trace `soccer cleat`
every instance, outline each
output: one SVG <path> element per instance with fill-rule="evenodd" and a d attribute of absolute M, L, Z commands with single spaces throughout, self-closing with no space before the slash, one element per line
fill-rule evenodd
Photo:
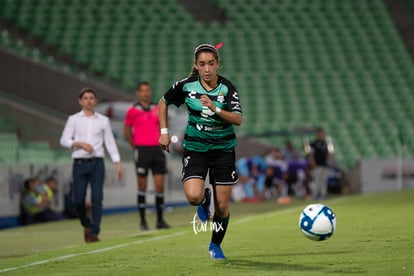
<path fill-rule="evenodd" d="M 159 229 L 167 229 L 171 228 L 171 226 L 167 224 L 164 220 L 160 220 L 162 221 L 158 221 L 156 225 L 156 228 Z"/>
<path fill-rule="evenodd" d="M 197 211 L 199 219 L 203 222 L 205 222 L 209 220 L 210 216 L 210 205 L 211 197 L 210 190 L 209 188 L 205 188 L 205 198 L 204 202 L 199 205 Z"/>
<path fill-rule="evenodd" d="M 140 227 L 139 227 L 141 231 L 148 231 L 149 229 L 147 222 L 144 220 L 142 221 L 141 222 Z"/>
<path fill-rule="evenodd" d="M 209 252 L 212 260 L 213 259 L 225 259 L 224 253 L 223 252 L 220 246 L 221 245 L 215 244 L 211 242 L 209 248 Z"/>

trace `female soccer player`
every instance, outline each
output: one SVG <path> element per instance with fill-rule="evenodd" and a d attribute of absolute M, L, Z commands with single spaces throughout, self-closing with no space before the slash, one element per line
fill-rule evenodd
<path fill-rule="evenodd" d="M 194 65 L 190 76 L 174 84 L 159 101 L 159 118 L 161 131 L 160 144 L 163 150 L 168 151 L 170 142 L 167 123 L 168 105 L 172 104 L 179 106 L 184 103 L 187 105 L 189 116 L 183 144 L 184 149 L 183 164 L 183 180 L 184 191 L 189 203 L 198 207 L 198 215 L 201 221 L 206 222 L 210 217 L 210 201 L 211 195 L 209 189 L 205 189 L 205 181 L 208 170 L 213 189 L 215 212 L 212 222 L 217 226 L 212 235 L 209 251 L 212 259 L 225 259 L 224 255 L 220 245 L 223 240 L 229 221 L 230 214 L 229 209 L 229 203 L 233 184 L 237 183 L 238 179 L 235 167 L 235 155 L 234 148 L 236 144 L 236 137 L 234 132 L 233 125 L 242 125 L 242 112 L 238 93 L 230 81 L 218 74 L 220 63 L 218 51 L 214 45 L 202 44 L 195 49 L 194 56 Z"/>

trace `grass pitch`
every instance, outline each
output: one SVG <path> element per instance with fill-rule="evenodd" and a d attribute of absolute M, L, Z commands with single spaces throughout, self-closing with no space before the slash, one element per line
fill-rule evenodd
<path fill-rule="evenodd" d="M 104 217 L 101 237 L 103 241 L 95 244 L 83 244 L 81 230 L 77 220 L 0 231 L 0 274 L 7 275 L 217 275 L 408 275 L 414 275 L 414 220 L 412 214 L 414 207 L 414 190 L 361 196 L 348 196 L 324 202 L 333 209 L 337 216 L 337 231 L 331 239 L 321 242 L 310 241 L 300 234 L 298 228 L 298 219 L 301 211 L 309 202 L 295 202 L 286 206 L 279 206 L 273 202 L 254 204 L 232 204 L 232 217 L 226 238 L 222 246 L 227 258 L 223 261 L 211 261 L 207 250 L 211 232 L 194 233 L 191 222 L 195 212 L 193 207 L 175 209 L 173 213 L 165 215 L 174 228 L 167 230 L 142 233 L 137 230 L 137 214 L 127 214 Z M 154 215 L 149 215 L 150 223 L 154 225 Z"/>

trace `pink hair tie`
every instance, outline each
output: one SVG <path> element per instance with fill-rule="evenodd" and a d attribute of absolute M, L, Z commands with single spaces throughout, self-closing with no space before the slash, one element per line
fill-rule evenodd
<path fill-rule="evenodd" d="M 217 49 L 218 50 L 219 49 L 223 46 L 223 42 L 219 42 L 218 44 L 214 46 L 216 50 Z"/>

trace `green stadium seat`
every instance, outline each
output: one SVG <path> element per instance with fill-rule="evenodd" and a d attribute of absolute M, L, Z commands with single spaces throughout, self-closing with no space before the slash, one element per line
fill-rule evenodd
<path fill-rule="evenodd" d="M 382 1 L 337 1 L 277 0 L 273 1 L 221 0 L 214 1 L 231 19 L 225 24 L 212 23 L 206 26 L 196 20 L 176 1 L 148 0 L 126 1 L 98 0 L 74 0 L 69 4 L 65 1 L 42 0 L 34 1 L 19 1 L 5 0 L 0 2 L 0 16 L 13 22 L 43 40 L 45 44 L 57 47 L 66 55 L 111 79 L 118 80 L 121 86 L 133 92 L 138 79 L 145 79 L 152 82 L 158 96 L 169 87 L 175 79 L 184 77 L 189 71 L 193 62 L 191 52 L 196 45 L 203 42 L 216 43 L 223 40 L 225 46 L 220 50 L 222 58 L 222 73 L 232 79 L 240 93 L 246 116 L 240 131 L 245 133 L 271 130 L 295 126 L 314 126 L 324 124 L 331 129 L 334 141 L 339 141 L 337 146 L 340 162 L 348 165 L 361 158 L 382 157 L 392 157 L 396 152 L 386 145 L 395 143 L 395 129 L 411 128 L 410 119 L 414 117 L 412 86 L 414 88 L 413 63 Z M 23 55 L 43 60 L 49 60 L 37 50 L 28 49 L 22 42 L 14 41 L 3 31 L 0 45 L 14 49 Z M 414 155 L 411 143 L 407 150 L 410 156 Z"/>

